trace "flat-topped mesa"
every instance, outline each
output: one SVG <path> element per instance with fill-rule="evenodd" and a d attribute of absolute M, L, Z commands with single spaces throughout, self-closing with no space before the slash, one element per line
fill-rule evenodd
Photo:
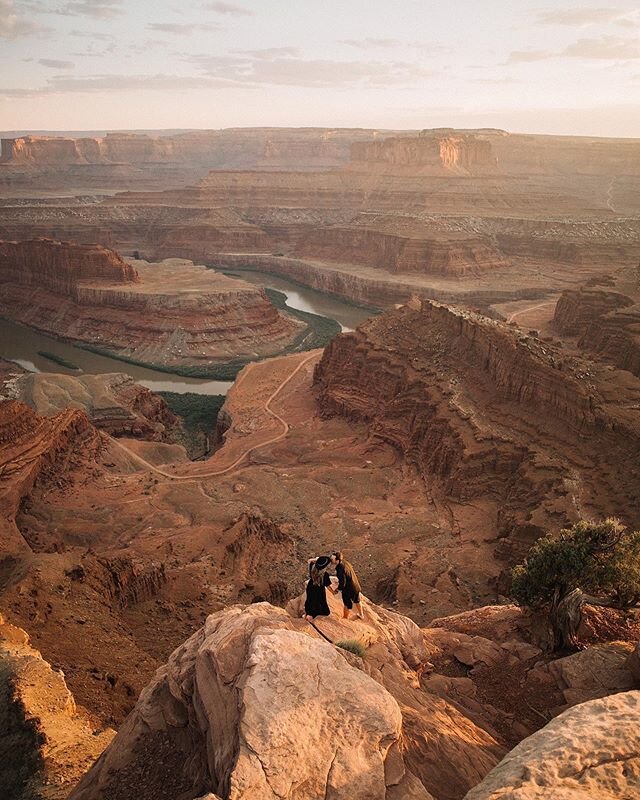
<path fill-rule="evenodd" d="M 124 261 L 117 252 L 99 245 L 83 245 L 42 238 L 17 242 L 13 241 L 0 241 L 0 283 L 7 283 L 44 288 L 66 295 L 75 295 L 80 281 L 104 281 L 110 284 L 126 284 L 139 282 L 139 276 L 135 268 Z"/>
<path fill-rule="evenodd" d="M 490 141 L 468 134 L 452 131 L 425 131 L 416 137 L 393 137 L 375 141 L 353 143 L 351 151 L 352 169 L 391 172 L 408 172 L 427 175 L 438 175 L 455 174 L 464 175 L 497 173 L 497 162 Z"/>
<path fill-rule="evenodd" d="M 297 347 L 307 328 L 305 324 L 279 311 L 267 298 L 264 290 L 189 262 L 170 259 L 156 265 L 137 260 L 135 269 L 113 252 L 100 247 L 84 247 L 48 241 L 5 243 L 0 252 L 0 314 L 45 332 L 96 348 L 102 352 L 144 364 L 183 369 L 198 368 L 203 377 L 210 376 L 210 370 L 222 364 L 236 363 L 276 354 L 291 346 Z"/>
<path fill-rule="evenodd" d="M 494 505 L 500 534 L 508 538 L 506 558 L 523 556 L 533 537 L 557 525 L 559 513 L 572 520 L 579 513 L 574 501 L 581 492 L 567 491 L 571 481 L 584 482 L 580 502 L 600 504 L 611 514 L 614 493 L 618 509 L 630 507 L 626 492 L 634 493 L 634 479 L 624 475 L 624 460 L 640 454 L 640 430 L 625 405 L 631 393 L 606 390 L 591 362 L 568 357 L 561 351 L 506 324 L 431 301 L 414 300 L 409 305 L 367 321 L 354 332 L 337 337 L 327 347 L 315 373 L 319 405 L 325 416 L 339 415 L 366 422 L 373 435 L 394 446 L 433 488 L 456 500 L 480 497 Z M 580 452 L 586 468 L 570 471 L 567 465 Z M 606 471 L 617 474 L 611 486 Z M 598 463 L 596 478 L 592 471 L 592 464 Z M 618 380 L 608 372 L 608 381 Z"/>

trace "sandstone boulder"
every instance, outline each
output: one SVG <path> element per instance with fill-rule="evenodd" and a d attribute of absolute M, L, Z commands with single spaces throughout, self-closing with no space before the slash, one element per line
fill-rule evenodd
<path fill-rule="evenodd" d="M 308 800 L 315 798 L 360 798 L 364 800 L 448 800 L 460 797 L 495 765 L 503 752 L 494 739 L 446 701 L 420 687 L 419 676 L 427 655 L 420 630 L 409 620 L 367 602 L 365 620 L 345 622 L 335 613 L 310 625 L 295 611 L 301 600 L 290 604 L 291 613 L 264 603 L 232 607 L 208 617 L 204 627 L 177 649 L 144 692 L 114 741 L 70 796 L 75 800 L 149 798 L 156 800 L 190 800 L 210 793 L 226 800 Z M 365 645 L 364 657 L 355 656 L 335 644 L 350 637 Z M 338 613 L 340 600 L 331 596 L 332 609 Z"/>
<path fill-rule="evenodd" d="M 467 794 L 465 800 L 607 800 L 640 797 L 640 692 L 632 691 L 582 704 L 567 711 L 515 747 L 481 783 Z"/>

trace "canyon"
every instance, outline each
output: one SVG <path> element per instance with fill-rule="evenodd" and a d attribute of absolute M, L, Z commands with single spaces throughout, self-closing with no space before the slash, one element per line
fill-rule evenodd
<path fill-rule="evenodd" d="M 615 516 L 632 529 L 640 528 L 640 379 L 637 264 L 640 250 L 639 153 L 637 141 L 528 136 L 490 129 L 406 131 L 258 129 L 92 137 L 16 137 L 3 144 L 0 172 L 0 315 L 56 337 L 119 358 L 192 376 L 231 368 L 235 379 L 218 414 L 206 421 L 208 446 L 191 459 L 182 422 L 160 397 L 117 370 L 97 375 L 67 366 L 36 373 L 0 360 L 0 684 L 13 739 L 0 736 L 0 753 L 16 744 L 20 769 L 1 758 L 0 785 L 42 797 L 176 800 L 347 796 L 393 800 L 487 800 L 505 792 L 529 800 L 548 790 L 560 797 L 610 797 L 637 790 L 638 614 L 587 605 L 575 653 L 552 652 L 546 620 L 508 602 L 511 569 L 540 537 L 582 519 Z M 355 329 L 319 340 L 310 321 L 290 313 L 262 288 L 242 279 L 242 269 L 274 274 L 369 307 L 372 316 Z M 365 589 L 365 620 L 341 620 L 341 602 L 330 595 L 331 616 L 308 623 L 301 615 L 308 557 L 340 549 L 353 564 Z M 609 753 L 606 763 L 592 762 L 595 751 Z"/>
<path fill-rule="evenodd" d="M 117 253 L 98 246 L 79 245 L 41 239 L 19 242 L 0 242 L 0 313 L 11 319 L 102 352 L 139 363 L 201 372 L 267 355 L 299 345 L 306 335 L 305 326 L 273 306 L 259 289 L 193 264 L 168 260 L 158 264 L 137 261 L 135 267 L 124 262 Z"/>

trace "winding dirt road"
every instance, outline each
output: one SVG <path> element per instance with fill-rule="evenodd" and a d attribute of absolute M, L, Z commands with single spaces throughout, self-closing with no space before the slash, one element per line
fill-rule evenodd
<path fill-rule="evenodd" d="M 527 313 L 534 310 L 556 304 L 558 300 L 553 300 L 524 308 L 512 313 L 507 319 L 508 324 L 513 321 L 518 317 L 523 314 Z"/>
<path fill-rule="evenodd" d="M 214 477 L 226 474 L 235 469 L 254 451 L 280 441 L 285 438 L 289 430 L 289 424 L 278 414 L 270 408 L 271 404 L 285 387 L 307 363 L 318 357 L 317 351 L 301 361 L 295 368 L 278 386 L 266 401 L 264 405 L 265 411 L 278 421 L 282 426 L 281 433 L 264 442 L 251 446 L 237 457 L 231 464 L 222 469 L 207 472 L 184 475 L 175 475 L 157 467 L 136 454 L 120 441 L 112 438 L 113 442 L 122 449 L 126 451 L 127 455 L 143 467 L 171 480 L 193 480 Z M 246 372 L 242 379 L 246 379 Z"/>

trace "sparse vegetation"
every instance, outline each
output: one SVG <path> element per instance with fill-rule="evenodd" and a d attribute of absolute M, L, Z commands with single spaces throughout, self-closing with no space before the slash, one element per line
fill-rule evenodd
<path fill-rule="evenodd" d="M 218 414 L 225 400 L 225 395 L 209 395 L 190 393 L 158 392 L 163 398 L 173 413 L 182 419 L 186 439 L 184 443 L 191 458 L 205 455 L 210 451 L 209 438 L 216 427 Z"/>
<path fill-rule="evenodd" d="M 613 518 L 599 523 L 580 522 L 554 536 L 548 534 L 533 545 L 524 563 L 513 569 L 511 597 L 518 605 L 548 614 L 556 649 L 575 648 L 584 604 L 626 609 L 637 607 L 640 600 L 640 532 L 628 530 Z"/>
<path fill-rule="evenodd" d="M 366 648 L 360 640 L 352 639 L 338 641 L 334 644 L 338 647 L 362 658 L 365 656 Z"/>
<path fill-rule="evenodd" d="M 80 371 L 79 367 L 63 357 L 51 352 L 47 351 L 38 351 L 38 355 L 59 365 L 67 369 L 76 371 Z"/>

